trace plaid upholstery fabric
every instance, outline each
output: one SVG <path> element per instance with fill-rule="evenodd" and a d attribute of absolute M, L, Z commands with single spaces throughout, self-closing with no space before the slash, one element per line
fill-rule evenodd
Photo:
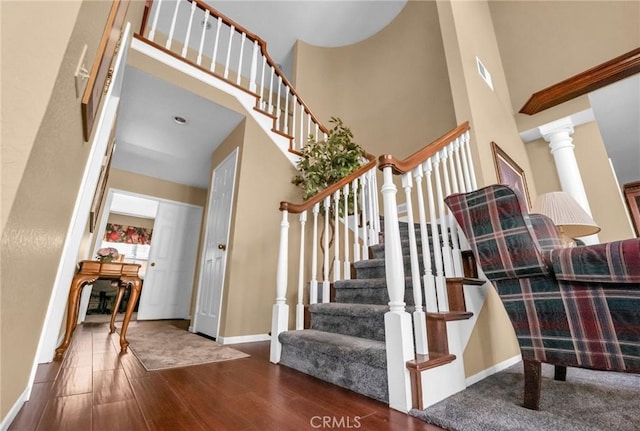
<path fill-rule="evenodd" d="M 569 281 L 599 281 L 605 283 L 615 282 L 622 283 L 640 283 L 640 240 L 633 239 L 609 243 L 554 250 L 550 253 L 550 259 L 553 264 L 554 271 L 558 279 Z"/>
<path fill-rule="evenodd" d="M 555 228 L 546 216 L 521 212 L 522 208 L 515 193 L 505 186 L 494 185 L 466 194 L 451 195 L 445 200 L 466 235 L 480 266 L 496 287 L 515 330 L 524 358 L 552 364 L 606 370 L 640 372 L 640 240 L 628 240 L 605 244 L 562 249 Z"/>

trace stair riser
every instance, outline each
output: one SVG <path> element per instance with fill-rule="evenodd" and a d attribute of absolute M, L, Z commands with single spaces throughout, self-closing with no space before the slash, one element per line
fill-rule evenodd
<path fill-rule="evenodd" d="M 356 268 L 356 279 L 369 279 L 384 278 L 386 274 L 384 262 L 382 262 L 377 266 L 372 266 L 360 268 Z M 404 260 L 404 272 L 406 276 L 411 275 L 411 264 L 410 260 L 407 256 Z M 419 268 L 420 274 L 424 274 L 424 268 L 421 257 L 419 257 Z M 432 265 L 436 264 L 432 261 Z"/>
<path fill-rule="evenodd" d="M 385 341 L 384 316 L 383 312 L 378 315 L 365 317 L 327 314 L 311 312 L 311 329 L 327 332 L 335 333 L 381 341 Z"/>
<path fill-rule="evenodd" d="M 336 289 L 336 302 L 358 304 L 370 304 L 387 305 L 389 302 L 389 298 L 387 288 L 356 288 Z M 408 305 L 414 305 L 412 288 L 405 288 L 404 302 Z"/>

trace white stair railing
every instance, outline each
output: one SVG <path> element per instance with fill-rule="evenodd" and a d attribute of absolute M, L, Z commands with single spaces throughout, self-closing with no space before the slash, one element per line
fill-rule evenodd
<path fill-rule="evenodd" d="M 459 241 L 461 237 L 443 200 L 446 195 L 459 190 L 472 190 L 476 188 L 473 170 L 473 164 L 469 150 L 469 123 L 464 123 L 401 162 L 392 155 L 380 156 L 379 168 L 384 172 L 384 182 L 382 190 L 385 226 L 385 254 L 390 311 L 385 317 L 387 346 L 387 359 L 389 374 L 389 405 L 400 410 L 406 406 L 409 381 L 405 377 L 407 358 L 408 347 L 404 344 L 416 340 L 415 353 L 428 354 L 426 318 L 425 312 L 449 312 L 446 277 L 462 277 L 462 260 Z M 400 229 L 397 217 L 396 192 L 393 175 L 401 175 L 406 200 L 411 277 L 415 307 L 412 325 L 406 326 L 407 315 L 403 302 L 405 287 Z M 416 228 L 420 233 L 422 257 L 418 253 Z M 414 224 L 414 210 L 418 213 L 418 225 Z M 428 207 L 430 220 L 428 225 L 426 207 Z M 418 207 L 414 209 L 414 194 Z M 396 379 L 392 385 L 392 375 Z M 419 267 L 422 261 L 422 273 Z"/>
<path fill-rule="evenodd" d="M 205 71 L 209 72 L 250 93 L 256 97 L 256 108 L 273 118 L 273 130 L 289 139 L 289 150 L 295 153 L 299 152 L 306 143 L 310 135 L 319 136 L 319 133 L 326 133 L 327 129 L 318 121 L 266 50 L 266 43 L 259 37 L 219 12 L 201 0 L 155 0 L 146 4 L 140 36 Z M 147 22 L 150 17 L 151 26 L 145 34 Z"/>
<path fill-rule="evenodd" d="M 304 308 L 306 303 L 313 304 L 318 302 L 318 289 L 322 287 L 321 302 L 330 302 L 330 286 L 332 282 L 350 278 L 349 250 L 360 250 L 361 241 L 372 245 L 378 243 L 379 233 L 379 211 L 374 204 L 377 193 L 375 177 L 376 162 L 374 156 L 368 155 L 368 162 L 353 173 L 301 204 L 281 202 L 280 209 L 282 213 L 280 249 L 278 256 L 276 292 L 276 302 L 273 308 L 270 361 L 277 364 L 280 360 L 281 344 L 278 338 L 279 334 L 290 329 L 287 324 L 289 315 L 289 308 L 285 301 L 289 290 L 288 265 L 298 257 L 298 276 L 296 290 L 296 329 L 304 329 Z M 299 214 L 300 234 L 300 251 L 290 254 L 288 246 L 289 234 L 289 214 Z M 312 215 L 311 249 L 305 247 L 307 233 L 305 228 L 309 210 Z M 309 292 L 307 297 L 304 284 L 308 278 L 305 274 L 305 268 L 310 268 Z M 331 224 L 333 224 L 333 247 L 329 247 L 331 231 Z M 319 265 L 322 265 L 322 281 L 318 280 Z M 320 216 L 324 225 L 323 232 L 319 234 Z M 350 206 L 355 209 L 353 214 L 348 214 Z M 305 257 L 311 254 L 310 261 Z M 344 250 L 344 256 L 339 255 Z M 367 212 L 362 209 L 368 207 Z"/>

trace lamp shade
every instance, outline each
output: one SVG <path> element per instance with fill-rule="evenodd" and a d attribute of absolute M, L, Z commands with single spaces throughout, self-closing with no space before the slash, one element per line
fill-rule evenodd
<path fill-rule="evenodd" d="M 538 196 L 533 206 L 532 212 L 543 214 L 549 217 L 560 230 L 564 234 L 572 238 L 586 236 L 594 234 L 600 231 L 601 229 L 592 218 L 580 205 L 572 196 L 565 192 L 551 192 Z"/>

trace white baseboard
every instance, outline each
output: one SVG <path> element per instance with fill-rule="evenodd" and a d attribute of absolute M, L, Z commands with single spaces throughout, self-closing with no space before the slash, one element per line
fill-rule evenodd
<path fill-rule="evenodd" d="M 519 354 L 502 362 L 486 369 L 470 377 L 466 378 L 466 385 L 469 386 L 482 380 L 487 377 L 503 370 L 521 361 L 522 359 L 521 355 Z"/>
<path fill-rule="evenodd" d="M 270 334 L 255 334 L 253 335 L 240 336 L 226 337 L 217 337 L 216 341 L 222 344 L 233 344 L 253 342 L 268 341 L 272 340 Z"/>
<path fill-rule="evenodd" d="M 2 420 L 0 424 L 0 431 L 7 431 L 8 429 L 24 404 L 28 400 L 28 396 L 31 388 L 28 386 L 16 401 L 5 417 Z"/>

